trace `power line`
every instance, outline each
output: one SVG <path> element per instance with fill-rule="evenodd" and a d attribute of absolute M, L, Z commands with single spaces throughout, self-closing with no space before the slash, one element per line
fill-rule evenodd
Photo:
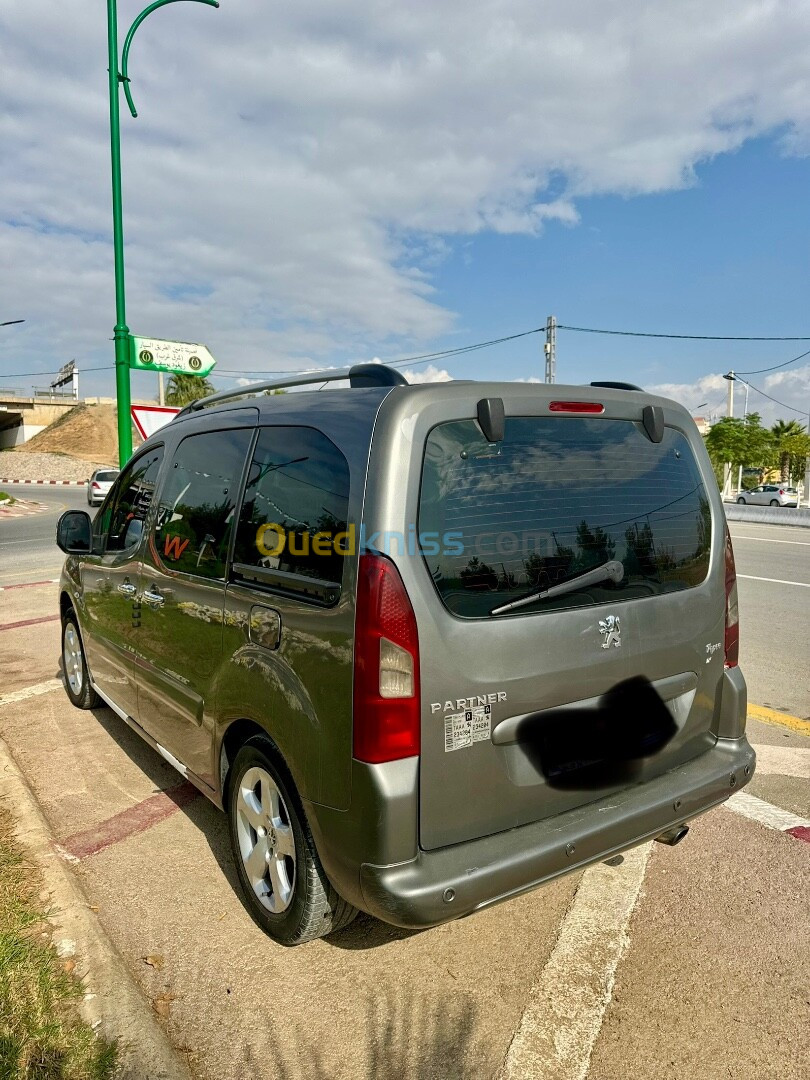
<path fill-rule="evenodd" d="M 761 369 L 757 369 L 750 371 L 743 372 L 740 374 L 756 374 L 776 370 L 787 366 L 810 355 L 810 350 L 809 350 L 789 360 L 782 363 Z"/>
<path fill-rule="evenodd" d="M 810 341 L 810 336 L 739 336 L 717 335 L 700 335 L 644 332 L 577 327 L 557 323 L 557 329 L 578 332 L 619 336 L 689 340 L 728 341 Z"/>
<path fill-rule="evenodd" d="M 807 415 L 808 410 L 804 410 L 798 409 L 793 406 L 789 405 L 774 398 L 744 379 L 740 379 L 738 380 L 747 385 L 753 390 L 762 396 L 782 407 L 795 412 L 803 416 Z M 735 377 L 740 378 L 739 377 L 735 371 Z"/>

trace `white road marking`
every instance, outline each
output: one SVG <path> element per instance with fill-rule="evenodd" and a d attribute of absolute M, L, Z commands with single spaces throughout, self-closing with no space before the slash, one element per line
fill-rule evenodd
<path fill-rule="evenodd" d="M 810 546 L 810 541 L 806 541 L 786 540 L 771 538 L 748 536 L 738 534 L 731 537 L 735 542 L 738 540 L 746 540 L 762 542 L 785 544 L 800 546 Z"/>
<path fill-rule="evenodd" d="M 62 679 L 54 678 L 41 683 L 37 684 L 0 696 L 0 707 L 5 705 L 12 704 L 23 701 L 36 696 L 51 692 L 63 686 Z"/>
<path fill-rule="evenodd" d="M 767 744 L 755 744 L 754 748 L 757 755 L 756 770 L 758 774 L 775 774 L 803 779 L 810 779 L 810 748 L 802 747 L 778 746 Z"/>
<path fill-rule="evenodd" d="M 741 574 L 737 573 L 736 577 L 744 579 L 772 583 L 783 584 L 791 586 L 805 587 L 810 588 L 810 583 L 793 581 L 781 579 L 774 579 L 750 575 Z"/>
<path fill-rule="evenodd" d="M 529 1003 L 508 1052 L 498 1080 L 584 1080 L 607 1007 L 611 999 L 617 966 L 629 943 L 627 928 L 640 892 L 652 844 L 648 843 L 625 853 L 622 865 L 612 867 L 602 864 L 588 869 L 583 876 L 572 904 L 563 922 L 553 951 L 530 995 Z"/>
<path fill-rule="evenodd" d="M 746 792 L 742 791 L 735 794 L 724 804 L 725 808 L 777 831 L 783 831 L 799 827 L 810 827 L 810 820 L 776 806 Z"/>

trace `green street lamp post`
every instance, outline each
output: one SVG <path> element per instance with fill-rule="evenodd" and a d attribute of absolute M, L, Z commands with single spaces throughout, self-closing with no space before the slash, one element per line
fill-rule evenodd
<path fill-rule="evenodd" d="M 140 13 L 131 26 L 126 36 L 119 69 L 118 60 L 117 9 L 116 0 L 107 0 L 109 72 L 110 125 L 114 259 L 115 279 L 116 319 L 114 330 L 119 453 L 119 461 L 122 468 L 132 454 L 132 443 L 130 413 L 131 402 L 130 383 L 130 333 L 126 322 L 121 180 L 119 106 L 119 84 L 123 83 L 128 106 L 133 117 L 137 116 L 132 99 L 127 72 L 129 50 L 135 31 L 148 15 L 158 8 L 180 0 L 156 0 Z M 218 0 L 193 0 L 214 7 L 219 7 Z"/>

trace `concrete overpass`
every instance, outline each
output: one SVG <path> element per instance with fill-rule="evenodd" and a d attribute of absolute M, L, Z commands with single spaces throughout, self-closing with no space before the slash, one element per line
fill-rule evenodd
<path fill-rule="evenodd" d="M 14 391 L 0 390 L 0 450 L 21 445 L 81 402 L 70 394 L 50 393 L 46 391 L 35 392 L 34 397 L 22 396 Z"/>

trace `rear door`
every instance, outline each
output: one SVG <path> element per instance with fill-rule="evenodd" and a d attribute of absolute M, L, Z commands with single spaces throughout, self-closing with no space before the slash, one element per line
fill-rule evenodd
<path fill-rule="evenodd" d="M 628 785 L 642 782 L 710 748 L 717 686 L 723 671 L 724 586 L 717 544 L 712 565 L 713 509 L 706 485 L 712 474 L 701 471 L 687 433 L 669 425 L 656 443 L 639 421 L 641 396 L 627 394 L 627 405 L 614 401 L 604 415 L 551 415 L 545 402 L 535 415 L 506 416 L 504 440 L 489 444 L 475 419 L 449 421 L 432 426 L 425 441 L 418 518 L 425 586 L 417 585 L 423 706 L 420 820 L 421 845 L 432 848 L 503 830 L 578 807 Z"/>

